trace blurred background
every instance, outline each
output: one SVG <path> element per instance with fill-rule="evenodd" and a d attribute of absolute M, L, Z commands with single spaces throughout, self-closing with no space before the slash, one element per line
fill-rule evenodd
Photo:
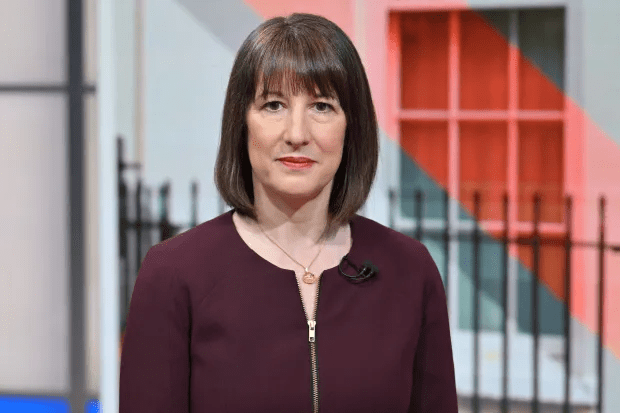
<path fill-rule="evenodd" d="M 227 211 L 212 182 L 225 90 L 235 53 L 251 30 L 270 17 L 298 12 L 318 13 L 336 22 L 354 41 L 366 68 L 380 124 L 381 159 L 371 194 L 360 214 L 421 240 L 429 248 L 442 274 L 448 300 L 460 412 L 620 412 L 620 158 L 620 1 L 614 0 L 23 0 L 0 2 L 0 190 L 0 318 L 0 412 L 113 412 L 118 410 L 118 372 L 125 317 L 139 265 L 150 246 Z"/>

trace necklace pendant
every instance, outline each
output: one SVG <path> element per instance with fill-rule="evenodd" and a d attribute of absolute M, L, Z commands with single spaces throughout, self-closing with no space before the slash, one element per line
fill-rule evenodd
<path fill-rule="evenodd" d="M 303 276 L 302 278 L 304 283 L 308 284 L 312 284 L 315 283 L 316 279 L 315 275 L 307 271 L 306 271 Z"/>

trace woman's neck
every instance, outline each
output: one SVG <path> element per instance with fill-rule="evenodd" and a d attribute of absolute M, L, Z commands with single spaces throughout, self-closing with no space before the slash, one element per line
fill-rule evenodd
<path fill-rule="evenodd" d="M 320 238 L 324 231 L 328 222 L 328 210 L 329 196 L 331 185 L 326 186 L 317 196 L 309 199 L 293 199 L 289 198 L 281 199 L 277 194 L 267 192 L 264 187 L 255 188 L 254 206 L 258 221 L 255 225 L 282 246 L 288 245 L 298 247 L 312 247 L 321 242 Z"/>
<path fill-rule="evenodd" d="M 288 213 L 274 208 L 266 209 L 257 207 L 256 211 L 258 222 L 253 224 L 258 227 L 258 231 L 263 231 L 281 246 L 294 246 L 295 248 L 312 247 L 316 245 L 327 224 L 327 212 L 320 213 L 316 210 L 298 210 L 293 213 Z"/>

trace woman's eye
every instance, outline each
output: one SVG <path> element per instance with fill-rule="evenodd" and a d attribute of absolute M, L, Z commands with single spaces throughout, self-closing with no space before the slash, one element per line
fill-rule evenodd
<path fill-rule="evenodd" d="M 270 111 L 275 111 L 279 110 L 282 104 L 278 101 L 270 101 L 265 104 L 264 107 Z"/>
<path fill-rule="evenodd" d="M 318 102 L 314 105 L 316 105 L 316 109 L 320 112 L 326 112 L 333 109 L 332 105 L 329 104 L 325 102 Z"/>

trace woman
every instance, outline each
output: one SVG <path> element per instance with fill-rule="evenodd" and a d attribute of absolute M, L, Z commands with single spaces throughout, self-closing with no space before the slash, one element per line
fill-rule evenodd
<path fill-rule="evenodd" d="M 335 24 L 319 16 L 295 14 L 266 21 L 248 36 L 236 56 L 227 90 L 215 176 L 217 188 L 232 210 L 151 248 L 142 262 L 130 305 L 121 362 L 120 412 L 341 412 L 457 412 L 454 370 L 445 294 L 438 270 L 424 245 L 356 213 L 367 198 L 376 170 L 379 150 L 375 113 L 363 65 L 351 41 Z"/>

